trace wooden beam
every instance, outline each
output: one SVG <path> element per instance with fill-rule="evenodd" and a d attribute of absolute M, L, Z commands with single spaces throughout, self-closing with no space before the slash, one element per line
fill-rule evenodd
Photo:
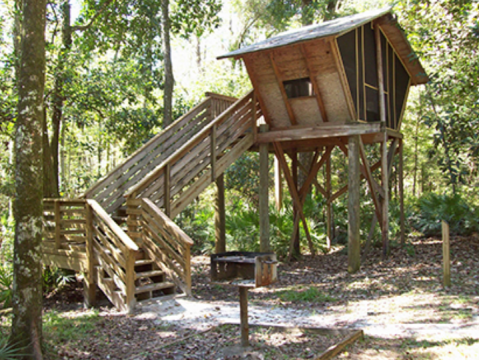
<path fill-rule="evenodd" d="M 397 147 L 400 140 L 399 139 L 395 139 L 391 144 L 388 151 L 388 172 L 389 176 L 391 175 L 392 171 L 392 165 L 394 160 L 394 156 L 396 152 L 396 147 Z M 373 235 L 374 233 L 374 229 L 378 220 L 378 218 L 376 214 L 374 214 L 371 224 L 370 232 L 366 241 L 366 245 L 364 253 L 367 254 L 368 251 L 370 247 L 370 243 Z M 372 171 L 373 171 L 381 167 L 382 163 L 382 159 L 381 158 L 378 162 L 371 167 Z M 382 193 L 381 196 L 384 196 L 384 193 Z"/>
<path fill-rule="evenodd" d="M 90 206 L 87 202 L 85 205 L 86 222 L 85 226 L 86 232 L 86 273 L 84 277 L 84 297 L 85 305 L 87 308 L 91 307 L 95 305 L 96 297 L 96 285 L 95 278 L 96 280 L 95 267 L 95 256 L 93 246 L 93 222 L 92 211 Z"/>
<path fill-rule="evenodd" d="M 226 247 L 225 212 L 225 195 L 224 174 L 222 174 L 215 180 L 216 186 L 215 211 L 215 240 L 216 238 L 215 251 L 217 253 L 222 253 L 226 251 Z"/>
<path fill-rule="evenodd" d="M 260 252 L 269 252 L 271 248 L 269 240 L 270 236 L 269 211 L 269 188 L 268 184 L 269 180 L 268 148 L 268 144 L 260 144 L 259 155 L 259 217 L 260 239 Z M 260 125 L 260 133 L 265 133 L 268 129 L 268 125 Z"/>
<path fill-rule="evenodd" d="M 377 71 L 379 94 L 379 103 L 380 121 L 386 124 L 386 111 L 384 86 L 382 54 L 380 34 L 381 36 L 380 27 L 376 24 L 374 27 L 376 47 L 376 53 Z"/>
<path fill-rule="evenodd" d="M 281 75 L 274 60 L 274 53 L 270 51 L 269 55 L 272 67 L 274 71 L 283 100 L 285 105 L 292 125 L 296 125 L 297 123 L 294 112 L 292 108 L 285 90 L 283 84 Z"/>
<path fill-rule="evenodd" d="M 387 135 L 384 131 L 384 139 L 381 145 L 381 174 L 382 184 L 384 195 L 382 201 L 382 224 L 381 228 L 382 230 L 383 252 L 382 254 L 384 259 L 388 256 L 389 250 L 389 221 L 388 217 L 389 203 L 389 187 L 388 160 L 387 139 Z"/>
<path fill-rule="evenodd" d="M 274 142 L 300 140 L 325 138 L 369 134 L 379 133 L 384 131 L 384 124 L 376 123 L 357 123 L 343 124 L 331 123 L 315 126 L 295 126 L 284 129 L 278 129 L 262 134 L 258 134 L 258 143 Z"/>
<path fill-rule="evenodd" d="M 276 211 L 280 211 L 282 207 L 282 199 L 283 195 L 282 184 L 282 179 L 281 168 L 277 157 L 275 154 L 274 159 L 274 168 L 275 190 L 275 201 Z"/>
<path fill-rule="evenodd" d="M 398 166 L 399 186 L 399 190 L 400 212 L 400 242 L 403 247 L 405 243 L 405 225 L 404 202 L 404 183 L 403 178 L 404 174 L 403 161 L 403 150 L 404 142 L 401 140 L 399 143 L 399 162 Z"/>
<path fill-rule="evenodd" d="M 367 182 L 369 186 L 375 210 L 376 215 L 380 220 L 381 218 L 380 205 L 379 200 L 377 196 L 377 184 L 373 178 L 371 169 L 369 165 L 369 162 L 367 158 L 364 146 L 362 142 L 361 138 L 359 138 L 359 146 L 360 156 L 362 160 L 364 167 L 364 174 Z"/>
<path fill-rule="evenodd" d="M 360 182 L 359 159 L 359 136 L 350 136 L 348 144 L 348 186 L 349 190 L 348 203 L 348 272 L 353 273 L 357 272 L 360 267 L 360 218 L 359 214 L 360 210 Z"/>
<path fill-rule="evenodd" d="M 290 173 L 283 150 L 280 144 L 275 142 L 274 144 L 275 150 L 279 160 L 289 187 L 293 202 L 293 204 L 297 207 L 297 211 L 302 221 L 303 226 L 307 237 L 309 247 L 312 254 L 314 257 L 315 253 L 311 238 L 305 217 L 303 212 L 302 205 L 298 192 L 293 179 Z"/>
<path fill-rule="evenodd" d="M 316 95 L 316 98 L 321 115 L 323 122 L 327 122 L 329 121 L 327 115 L 325 107 L 318 84 L 316 80 L 316 77 L 314 77 L 311 64 L 305 47 L 304 44 L 300 44 L 300 49 L 306 64 L 308 72 L 308 75 L 313 86 L 314 91 Z"/>
<path fill-rule="evenodd" d="M 216 146 L 217 148 L 216 139 L 216 132 L 217 128 L 216 124 L 211 128 L 210 139 L 210 156 L 211 172 L 212 182 L 214 182 L 216 178 Z"/>
<path fill-rule="evenodd" d="M 316 178 L 318 172 L 323 165 L 330 156 L 331 155 L 332 147 L 327 147 L 326 150 L 321 158 L 319 162 L 313 162 L 312 165 L 311 169 L 304 183 L 299 192 L 299 194 L 300 198 L 301 198 L 305 197 L 307 193 L 313 179 Z"/>
<path fill-rule="evenodd" d="M 334 235 L 333 220 L 333 212 L 332 203 L 327 202 L 326 205 L 326 247 L 328 251 L 331 249 L 331 243 Z M 331 154 L 326 161 L 325 178 L 326 193 L 325 198 L 328 199 L 330 198 L 332 193 L 331 172 Z"/>

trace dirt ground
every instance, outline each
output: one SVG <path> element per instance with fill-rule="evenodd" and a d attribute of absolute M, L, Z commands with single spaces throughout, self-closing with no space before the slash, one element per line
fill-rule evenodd
<path fill-rule="evenodd" d="M 364 339 L 356 342 L 339 355 L 339 359 L 479 359 L 479 237 L 473 236 L 468 238 L 451 238 L 451 260 L 452 286 L 445 289 L 442 285 L 442 243 L 436 239 L 417 240 L 404 248 L 393 248 L 387 261 L 381 261 L 380 249 L 376 249 L 362 262 L 361 271 L 352 275 L 346 272 L 347 254 L 343 248 L 337 248 L 327 255 L 306 256 L 299 262 L 278 265 L 279 282 L 272 286 L 249 291 L 249 324 L 361 329 L 366 333 Z M 313 358 L 325 347 L 331 345 L 325 340 L 316 340 L 311 343 L 324 342 L 322 349 L 309 346 L 307 341 L 299 347 L 306 352 L 282 350 L 289 338 L 280 338 L 265 327 L 250 336 L 254 348 L 263 350 L 234 354 L 222 351 L 239 342 L 239 328 L 235 325 L 223 329 L 221 324 L 239 322 L 238 289 L 212 285 L 209 279 L 209 257 L 194 257 L 193 262 L 193 298 L 182 298 L 140 306 L 135 314 L 129 316 L 117 312 L 106 304 L 97 311 L 81 309 L 81 290 L 78 285 L 46 297 L 45 341 L 49 359 L 292 359 Z M 273 353 L 263 346 L 268 341 L 281 351 Z"/>

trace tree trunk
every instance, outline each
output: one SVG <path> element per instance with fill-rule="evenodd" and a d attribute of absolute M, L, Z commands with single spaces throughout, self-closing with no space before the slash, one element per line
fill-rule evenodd
<path fill-rule="evenodd" d="M 171 57 L 170 34 L 169 4 L 169 0 L 162 0 L 161 6 L 162 10 L 162 33 L 164 49 L 165 82 L 164 93 L 164 108 L 163 127 L 166 128 L 172 121 L 172 100 L 173 94 L 174 80 Z"/>
<path fill-rule="evenodd" d="M 50 147 L 51 164 L 44 164 L 45 168 L 45 171 L 52 171 L 48 176 L 53 182 L 52 197 L 59 197 L 59 153 L 60 133 L 62 125 L 63 116 L 64 92 L 64 86 L 66 78 L 65 73 L 65 66 L 66 58 L 71 48 L 72 40 L 72 36 L 70 20 L 70 0 L 63 0 L 61 7 L 63 24 L 62 27 L 62 48 L 58 56 L 58 62 L 54 84 L 53 94 L 52 123 L 52 128 L 53 132 Z M 48 133 L 43 135 L 48 137 Z"/>
<path fill-rule="evenodd" d="M 24 0 L 23 17 L 23 28 L 18 85 L 19 93 L 18 114 L 15 126 L 15 153 L 16 157 L 14 214 L 15 222 L 14 257 L 13 310 L 12 329 L 10 343 L 23 348 L 24 359 L 42 359 L 41 343 L 42 339 L 42 271 L 41 260 L 42 216 L 42 129 L 45 64 L 45 22 L 46 0 Z"/>

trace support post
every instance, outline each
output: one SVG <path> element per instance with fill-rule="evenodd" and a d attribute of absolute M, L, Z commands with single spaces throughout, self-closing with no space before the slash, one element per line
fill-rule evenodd
<path fill-rule="evenodd" d="M 448 287 L 451 285 L 450 272 L 450 251 L 449 224 L 443 220 L 442 223 L 442 229 L 443 251 L 443 281 L 444 287 Z"/>
<path fill-rule="evenodd" d="M 259 144 L 259 173 L 259 217 L 260 239 L 260 252 L 269 252 L 270 250 L 269 234 L 270 230 L 269 217 L 269 197 L 268 184 L 269 180 L 268 155 L 268 144 Z M 265 133 L 268 129 L 268 125 L 260 125 L 260 133 Z"/>
<path fill-rule="evenodd" d="M 87 264 L 86 268 L 86 272 L 84 280 L 84 303 L 86 308 L 89 308 L 95 305 L 96 289 L 96 284 L 95 277 L 96 279 L 95 268 L 95 260 L 93 244 L 93 222 L 92 211 L 90 205 L 85 201 L 86 235 L 86 260 Z"/>
<path fill-rule="evenodd" d="M 165 214 L 169 217 L 171 212 L 171 208 L 170 187 L 170 180 L 171 164 L 167 163 L 165 167 L 164 174 L 164 202 Z"/>
<path fill-rule="evenodd" d="M 360 208 L 360 204 L 359 200 L 360 196 L 360 176 L 359 153 L 359 135 L 350 136 L 348 140 L 348 160 L 349 164 L 348 187 L 349 191 L 348 206 L 348 272 L 353 273 L 357 272 L 360 267 L 360 218 L 359 214 Z"/>
<path fill-rule="evenodd" d="M 299 258 L 301 254 L 300 245 L 300 235 L 299 226 L 295 226 L 293 229 L 294 233 L 292 235 L 294 239 L 293 244 L 293 249 L 292 256 L 295 258 Z M 293 151 L 292 160 L 292 165 L 291 163 L 292 170 L 293 186 L 298 188 L 298 155 L 296 151 Z M 294 224 L 299 223 L 299 211 L 303 209 L 299 209 L 297 204 L 293 201 Z"/>
<path fill-rule="evenodd" d="M 239 288 L 240 306 L 240 310 L 241 344 L 242 347 L 249 347 L 249 338 L 248 340 L 249 335 L 248 314 L 248 288 L 240 286 Z"/>
<path fill-rule="evenodd" d="M 282 199 L 283 195 L 282 186 L 282 177 L 280 164 L 278 159 L 276 155 L 274 158 L 274 168 L 275 190 L 275 204 L 277 211 L 280 211 L 282 207 Z"/>
<path fill-rule="evenodd" d="M 389 252 L 389 221 L 388 217 L 389 201 L 388 171 L 387 156 L 387 134 L 385 130 L 383 136 L 383 141 L 381 145 L 381 168 L 382 184 L 384 195 L 382 202 L 382 216 L 381 220 L 382 224 L 381 228 L 382 232 L 383 251 L 382 255 L 384 260 L 388 256 Z"/>
<path fill-rule="evenodd" d="M 388 184 L 389 180 L 387 158 L 387 132 L 384 130 L 382 144 L 381 163 L 382 181 L 382 185 L 384 192 L 384 196 L 382 202 L 382 216 L 381 220 L 382 224 L 383 258 L 387 257 L 389 250 L 389 243 L 388 232 L 389 228 L 388 215 L 388 207 L 389 203 Z M 386 114 L 385 97 L 384 86 L 383 69 L 380 29 L 377 23 L 374 28 L 375 32 L 376 53 L 377 71 L 379 94 L 379 104 L 380 120 L 384 125 L 384 129 L 386 128 Z"/>
<path fill-rule="evenodd" d="M 129 314 L 133 313 L 136 304 L 135 291 L 135 271 L 136 251 L 128 249 L 126 253 L 126 260 L 125 275 L 126 279 L 125 283 L 126 291 L 125 302 L 126 310 Z"/>
<path fill-rule="evenodd" d="M 225 211 L 225 195 L 224 174 L 221 174 L 216 180 L 216 186 L 215 213 L 215 236 L 216 240 L 215 253 L 222 253 L 226 251 Z"/>
<path fill-rule="evenodd" d="M 404 179 L 403 156 L 403 149 L 404 143 L 401 139 L 399 150 L 399 165 L 398 169 L 399 175 L 399 189 L 400 211 L 400 237 L 401 245 L 404 246 L 405 242 L 405 225 L 404 202 Z"/>
<path fill-rule="evenodd" d="M 60 200 L 55 198 L 54 203 L 54 209 L 55 229 L 55 249 L 58 249 L 57 250 L 61 248 L 61 221 L 60 204 Z"/>
<path fill-rule="evenodd" d="M 328 251 L 331 249 L 331 243 L 334 236 L 333 213 L 332 202 L 326 201 L 326 227 L 327 225 L 326 233 L 327 237 L 326 238 L 326 247 Z M 331 173 L 331 157 L 330 155 L 326 161 L 326 178 L 325 180 L 326 186 L 327 199 L 328 201 L 332 194 Z"/>

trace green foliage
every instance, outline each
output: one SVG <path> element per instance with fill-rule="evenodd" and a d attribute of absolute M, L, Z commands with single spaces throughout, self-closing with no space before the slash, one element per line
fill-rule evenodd
<path fill-rule="evenodd" d="M 455 191 L 458 184 L 467 184 L 477 178 L 477 165 L 479 158 L 478 142 L 479 94 L 479 60 L 476 53 L 479 43 L 479 36 L 477 36 L 479 5 L 477 1 L 444 1 L 429 3 L 416 1 L 398 2 L 397 7 L 400 22 L 407 30 L 409 39 L 421 58 L 431 80 L 422 96 L 424 99 L 423 106 L 415 111 L 422 115 L 422 120 L 434 130 L 432 153 L 444 176 Z"/>
<path fill-rule="evenodd" d="M 171 22 L 172 32 L 179 35 L 183 38 L 188 39 L 192 34 L 197 37 L 201 37 L 206 32 L 218 27 L 221 21 L 220 17 L 218 15 L 222 7 L 222 3 L 217 0 L 178 0 L 173 3 L 172 9 Z"/>
<path fill-rule="evenodd" d="M 22 352 L 23 349 L 19 348 L 17 344 L 11 344 L 10 345 L 9 340 L 7 336 L 3 338 L 0 338 L 0 360 L 12 360 L 24 358 L 26 356 Z"/>
<path fill-rule="evenodd" d="M 214 253 L 215 241 L 214 220 L 213 209 L 208 206 L 202 206 L 198 203 L 192 203 L 181 213 L 175 221 L 185 233 L 189 235 L 194 242 L 192 249 L 192 254 L 209 254 Z"/>
<path fill-rule="evenodd" d="M 0 307 L 7 308 L 11 306 L 12 299 L 13 293 L 12 294 L 13 288 L 13 273 L 11 267 L 2 265 L 0 265 Z"/>
<path fill-rule="evenodd" d="M 410 219 L 412 226 L 427 236 L 437 236 L 441 234 L 441 219 L 449 223 L 451 233 L 459 235 L 468 235 L 475 231 L 479 231 L 479 210 L 474 208 L 459 194 L 452 195 L 429 193 L 418 199 L 416 213 Z"/>
<path fill-rule="evenodd" d="M 54 267 L 45 267 L 43 273 L 43 286 L 46 291 L 50 291 L 56 288 L 61 288 L 74 281 L 75 281 L 75 276 L 73 271 L 69 270 L 61 269 Z"/>
<path fill-rule="evenodd" d="M 259 157 L 258 153 L 245 153 L 226 170 L 226 187 L 231 190 L 235 191 L 250 202 L 256 209 L 258 206 L 258 201 L 259 183 L 258 179 L 259 169 Z M 243 205 L 239 203 L 238 206 Z"/>
<path fill-rule="evenodd" d="M 314 302 L 319 303 L 330 302 L 334 302 L 337 300 L 329 295 L 321 292 L 315 287 L 310 287 L 304 290 L 302 286 L 299 286 L 297 290 L 293 289 L 283 290 L 276 293 L 282 301 L 293 302 Z"/>

